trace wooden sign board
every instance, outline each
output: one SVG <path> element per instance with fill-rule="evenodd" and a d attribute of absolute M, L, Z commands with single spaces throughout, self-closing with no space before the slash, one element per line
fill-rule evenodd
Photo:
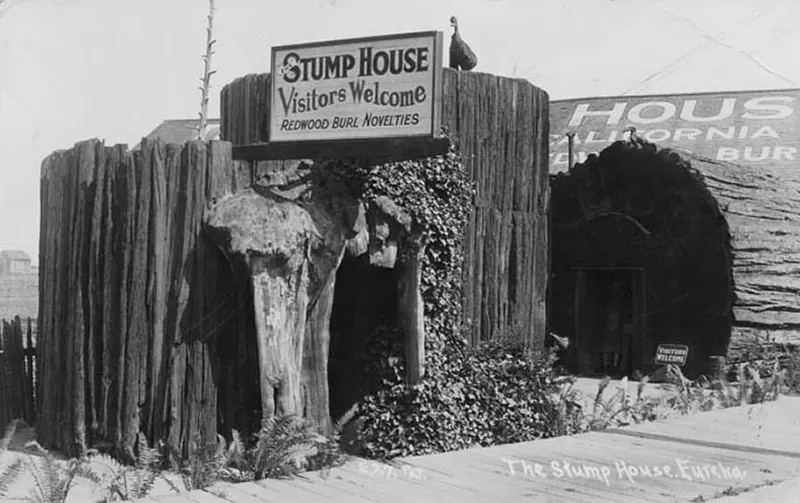
<path fill-rule="evenodd" d="M 685 365 L 688 355 L 689 348 L 685 345 L 673 344 L 661 344 L 658 345 L 655 357 L 655 363 L 662 365 L 672 364 L 680 366 Z"/>
<path fill-rule="evenodd" d="M 273 151 L 291 151 L 293 146 L 319 150 L 321 145 L 331 154 L 339 146 L 354 148 L 361 142 L 379 147 L 381 143 L 396 147 L 399 142 L 409 139 L 433 142 L 438 139 L 441 119 L 443 36 L 441 32 L 431 31 L 283 46 L 272 48 L 272 70 L 268 143 Z"/>

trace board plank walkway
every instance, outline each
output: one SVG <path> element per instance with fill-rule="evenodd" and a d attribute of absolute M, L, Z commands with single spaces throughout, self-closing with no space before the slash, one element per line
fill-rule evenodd
<path fill-rule="evenodd" d="M 392 465 L 357 458 L 325 475 L 314 473 L 290 480 L 270 480 L 238 484 L 218 483 L 210 489 L 150 498 L 139 501 L 157 503 L 353 502 L 408 503 L 440 502 L 445 503 L 490 503 L 532 501 L 553 502 L 669 502 L 678 501 L 765 502 L 800 501 L 800 398 L 782 396 L 777 402 L 719 410 L 642 425 L 524 443 L 406 458 Z"/>

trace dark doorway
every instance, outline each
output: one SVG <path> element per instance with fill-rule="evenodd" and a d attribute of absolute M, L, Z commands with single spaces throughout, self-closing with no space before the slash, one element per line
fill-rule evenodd
<path fill-rule="evenodd" d="M 575 269 L 575 309 L 574 313 L 576 358 L 578 372 L 585 375 L 608 375 L 614 377 L 630 376 L 638 367 L 637 349 L 645 328 L 644 317 L 644 293 L 642 287 L 643 272 L 639 269 L 624 268 L 620 269 Z"/>
<path fill-rule="evenodd" d="M 354 404 L 373 391 L 382 362 L 375 361 L 378 355 L 397 353 L 402 356 L 402 334 L 398 327 L 398 273 L 396 269 L 370 266 L 368 254 L 357 257 L 344 259 L 337 272 L 333 306 L 330 321 L 330 346 L 328 376 L 331 414 L 335 421 Z"/>

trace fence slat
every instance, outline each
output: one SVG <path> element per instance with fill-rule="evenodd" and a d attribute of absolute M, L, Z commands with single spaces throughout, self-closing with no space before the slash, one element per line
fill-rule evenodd
<path fill-rule="evenodd" d="M 0 320 L 0 427 L 4 428 L 13 419 L 23 419 L 29 424 L 34 424 L 36 413 L 35 375 L 37 366 L 33 336 L 34 326 L 33 320 L 29 318 L 24 321 L 18 317 L 12 320 Z"/>

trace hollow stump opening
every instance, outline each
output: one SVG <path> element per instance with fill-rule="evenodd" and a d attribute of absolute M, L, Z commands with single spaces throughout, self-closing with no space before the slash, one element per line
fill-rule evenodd
<path fill-rule="evenodd" d="M 675 151 L 627 142 L 617 142 L 584 163 L 552 178 L 552 215 L 551 327 L 554 332 L 573 340 L 568 357 L 568 367 L 582 374 L 631 375 L 637 371 L 647 374 L 655 370 L 654 355 L 659 343 L 687 344 L 690 349 L 684 372 L 689 377 L 710 373 L 711 356 L 725 355 L 730 340 L 735 296 L 732 271 L 733 255 L 728 224 L 716 200 L 705 184 L 703 176 Z M 617 271 L 642 271 L 625 281 L 611 281 L 616 275 L 591 273 L 598 270 Z"/>

